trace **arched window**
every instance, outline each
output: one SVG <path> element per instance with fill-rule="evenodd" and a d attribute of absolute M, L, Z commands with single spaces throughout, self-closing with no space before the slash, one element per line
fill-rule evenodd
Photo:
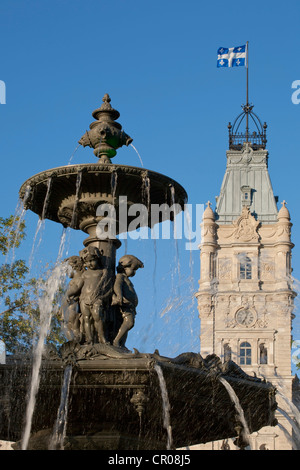
<path fill-rule="evenodd" d="M 240 279 L 252 279 L 252 263 L 250 258 L 244 255 L 245 256 L 241 256 L 240 261 L 240 270 L 239 268 Z"/>
<path fill-rule="evenodd" d="M 240 344 L 239 357 L 240 361 L 240 365 L 251 365 L 251 345 L 247 342 L 243 342 Z"/>

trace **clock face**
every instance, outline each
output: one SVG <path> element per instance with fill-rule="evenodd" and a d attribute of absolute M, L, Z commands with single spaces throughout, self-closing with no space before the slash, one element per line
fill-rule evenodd
<path fill-rule="evenodd" d="M 251 325 L 254 321 L 255 318 L 253 313 L 251 310 L 247 309 L 242 309 L 238 311 L 236 315 L 236 320 L 240 325 L 247 326 Z"/>

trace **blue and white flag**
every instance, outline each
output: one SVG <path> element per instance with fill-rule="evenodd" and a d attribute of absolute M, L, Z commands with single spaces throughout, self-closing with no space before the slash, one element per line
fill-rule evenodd
<path fill-rule="evenodd" d="M 247 66 L 247 45 L 242 46 L 229 48 L 221 47 L 218 50 L 217 67 L 230 67 L 243 66 Z"/>

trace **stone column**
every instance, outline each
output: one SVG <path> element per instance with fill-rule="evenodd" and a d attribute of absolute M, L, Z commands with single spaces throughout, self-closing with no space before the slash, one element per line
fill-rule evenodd
<path fill-rule="evenodd" d="M 284 200 L 281 208 L 278 213 L 277 234 L 277 239 L 275 251 L 276 255 L 275 260 L 275 275 L 277 284 L 277 288 L 286 289 L 290 289 L 290 276 L 291 272 L 290 267 L 290 262 L 291 250 L 293 246 L 291 242 L 291 230 L 292 224 L 290 221 L 290 215 L 288 210 L 286 206 L 286 202 Z"/>
<path fill-rule="evenodd" d="M 206 290 L 211 288 L 211 284 L 213 280 L 215 280 L 216 275 L 215 256 L 217 248 L 216 235 L 216 231 L 217 225 L 215 222 L 215 217 L 213 212 L 211 208 L 210 202 L 208 202 L 207 207 L 203 215 L 203 221 L 201 225 L 202 231 L 201 237 L 200 254 L 200 290 Z"/>
<path fill-rule="evenodd" d="M 201 354 L 205 356 L 210 353 L 214 352 L 214 333 L 215 318 L 212 298 L 215 292 L 216 272 L 216 259 L 215 261 L 217 247 L 216 234 L 217 225 L 215 222 L 215 217 L 211 207 L 210 202 L 209 201 L 203 215 L 203 221 L 201 225 L 202 231 L 200 250 L 200 264 L 201 268 L 200 273 L 199 289 L 196 294 L 198 305 L 199 317 L 201 321 L 201 337 L 200 335 Z"/>

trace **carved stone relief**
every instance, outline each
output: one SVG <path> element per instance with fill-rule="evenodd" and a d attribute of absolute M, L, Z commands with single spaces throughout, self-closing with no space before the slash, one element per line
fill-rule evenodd
<path fill-rule="evenodd" d="M 233 229 L 226 235 L 224 235 L 224 238 L 232 238 L 238 241 L 245 242 L 258 241 L 259 236 L 257 231 L 258 229 L 259 222 L 252 216 L 248 207 L 244 205 L 242 212 L 240 216 L 237 220 L 233 222 Z"/>
<path fill-rule="evenodd" d="M 266 258 L 260 260 L 260 276 L 261 280 L 273 280 L 275 276 L 275 259 L 273 258 Z"/>
<path fill-rule="evenodd" d="M 220 258 L 218 261 L 218 274 L 219 280 L 230 280 L 231 278 L 232 267 L 232 263 L 231 259 L 227 258 Z"/>

